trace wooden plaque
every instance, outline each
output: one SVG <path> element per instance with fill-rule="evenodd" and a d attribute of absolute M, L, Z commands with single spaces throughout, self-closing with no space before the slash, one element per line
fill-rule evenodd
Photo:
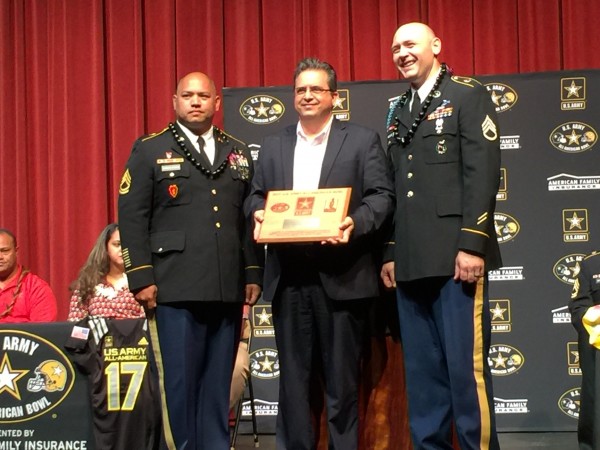
<path fill-rule="evenodd" d="M 301 242 L 321 241 L 331 238 L 342 237 L 342 232 L 339 228 L 340 224 L 347 215 L 351 192 L 351 187 L 342 187 L 307 191 L 296 191 L 292 190 L 272 191 L 268 192 L 265 208 L 264 218 L 258 239 L 258 243 Z"/>

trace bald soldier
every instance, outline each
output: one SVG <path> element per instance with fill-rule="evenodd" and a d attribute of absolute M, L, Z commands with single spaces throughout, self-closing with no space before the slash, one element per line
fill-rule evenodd
<path fill-rule="evenodd" d="M 212 125 L 214 115 L 221 105 L 213 81 L 203 73 L 193 72 L 180 79 L 172 99 L 176 120 L 160 132 L 139 138 L 134 144 L 119 189 L 119 220 L 124 261 L 130 287 L 137 299 L 149 309 L 156 308 L 151 328 L 153 344 L 164 385 L 163 414 L 165 436 L 169 448 L 229 450 L 228 410 L 230 381 L 240 332 L 243 303 L 253 304 L 259 296 L 262 277 L 261 253 L 252 242 L 241 208 L 249 191 L 253 170 L 252 159 L 245 144 Z"/>
<path fill-rule="evenodd" d="M 395 232 L 387 246 L 382 276 L 385 285 L 396 290 L 405 363 L 410 425 L 414 448 L 451 449 L 451 426 L 454 419 L 461 449 L 499 449 L 495 426 L 491 373 L 487 362 L 491 329 L 488 301 L 488 271 L 502 265 L 493 222 L 496 195 L 500 178 L 500 153 L 497 120 L 492 102 L 484 87 L 476 79 L 454 76 L 438 59 L 443 44 L 430 27 L 420 23 L 410 23 L 400 27 L 394 35 L 391 49 L 394 63 L 411 87 L 390 106 L 387 123 L 388 151 L 394 164 L 396 197 Z"/>

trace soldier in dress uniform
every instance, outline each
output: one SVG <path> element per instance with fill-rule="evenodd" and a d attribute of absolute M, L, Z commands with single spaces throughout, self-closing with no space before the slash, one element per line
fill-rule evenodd
<path fill-rule="evenodd" d="M 391 105 L 387 120 L 388 152 L 394 164 L 396 197 L 395 232 L 387 246 L 382 275 L 385 286 L 396 288 L 401 334 L 404 351 L 410 425 L 414 448 L 452 448 L 450 438 L 453 419 L 462 450 L 499 448 L 495 427 L 491 374 L 487 361 L 491 332 L 487 288 L 487 271 L 500 267 L 501 261 L 494 225 L 495 200 L 500 180 L 500 153 L 497 120 L 492 102 L 484 87 L 472 78 L 452 76 L 449 69 L 438 61 L 442 42 L 427 25 L 410 23 L 400 27 L 394 35 L 392 46 L 393 61 L 406 80 L 410 82 L 410 88 Z"/>
<path fill-rule="evenodd" d="M 587 256 L 581 263 L 579 273 L 573 288 L 569 308 L 571 315 L 571 321 L 578 333 L 579 362 L 582 373 L 582 380 L 580 396 L 580 404 L 578 424 L 578 441 L 580 450 L 595 450 L 600 449 L 600 405 L 596 400 L 597 393 L 600 386 L 600 364 L 597 360 L 600 354 L 600 305 L 600 282 L 600 251 L 596 251 Z"/>
<path fill-rule="evenodd" d="M 252 304 L 258 299 L 262 277 L 261 253 L 251 239 L 242 210 L 243 202 L 249 191 L 253 171 L 252 158 L 245 144 L 212 125 L 214 113 L 221 105 L 213 81 L 206 75 L 196 71 L 185 76 L 178 82 L 173 99 L 176 120 L 161 132 L 140 138 L 134 144 L 119 188 L 119 216 L 124 262 L 131 292 L 149 309 L 156 307 L 155 320 L 151 320 L 151 332 L 158 365 L 162 368 L 164 432 L 170 448 L 229 449 L 228 411 L 230 382 L 239 336 L 243 303 Z"/>

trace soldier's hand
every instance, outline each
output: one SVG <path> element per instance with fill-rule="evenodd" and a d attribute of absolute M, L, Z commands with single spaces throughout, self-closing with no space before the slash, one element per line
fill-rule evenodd
<path fill-rule="evenodd" d="M 390 261 L 383 264 L 380 275 L 384 285 L 386 288 L 391 289 L 396 287 L 395 276 L 394 269 L 395 271 L 395 265 L 394 261 Z"/>
<path fill-rule="evenodd" d="M 261 286 L 257 284 L 247 284 L 245 288 L 245 303 L 251 306 L 255 304 L 257 301 L 260 295 L 261 291 Z"/>
<path fill-rule="evenodd" d="M 151 309 L 156 308 L 157 290 L 158 292 L 157 286 L 153 284 L 153 285 L 148 286 L 139 291 L 135 295 L 135 299 L 145 305 L 146 308 Z"/>
<path fill-rule="evenodd" d="M 477 280 L 485 275 L 485 263 L 483 258 L 477 255 L 471 254 L 463 251 L 459 251 L 455 260 L 455 271 L 454 280 L 459 281 L 457 280 L 470 283 L 476 282 Z"/>
<path fill-rule="evenodd" d="M 253 236 L 255 241 L 257 241 L 259 236 L 262 224 L 264 220 L 264 210 L 258 210 L 254 212 L 254 232 Z"/>

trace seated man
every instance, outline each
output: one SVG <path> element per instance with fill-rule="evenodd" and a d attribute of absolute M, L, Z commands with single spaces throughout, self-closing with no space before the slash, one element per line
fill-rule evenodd
<path fill-rule="evenodd" d="M 55 297 L 50 287 L 46 282 L 17 263 L 17 242 L 13 233 L 6 229 L 0 228 L 0 323 L 33 322 L 44 322 L 55 321 L 57 317 L 57 306 Z"/>

